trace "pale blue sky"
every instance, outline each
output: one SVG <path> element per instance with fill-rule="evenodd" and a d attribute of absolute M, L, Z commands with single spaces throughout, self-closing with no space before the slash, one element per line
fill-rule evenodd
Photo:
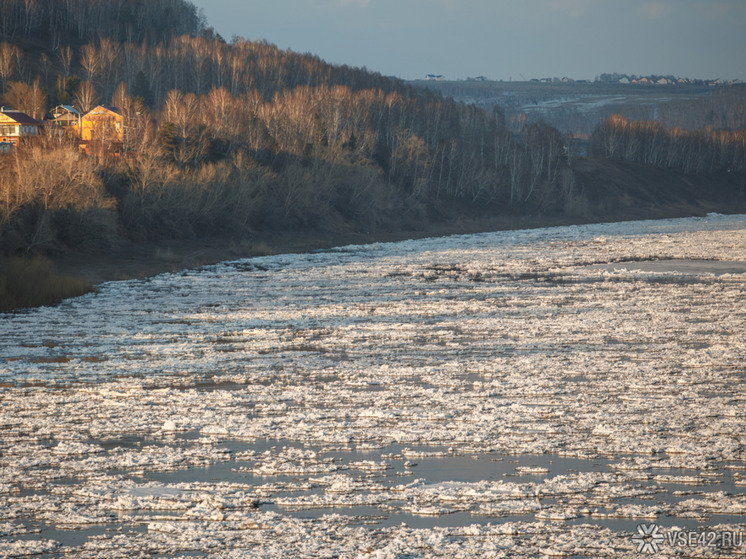
<path fill-rule="evenodd" d="M 210 24 L 228 41 L 234 34 L 254 40 L 265 39 L 283 49 L 312 53 L 331 63 L 363 66 L 380 73 L 412 80 L 430 73 L 458 79 L 483 75 L 492 79 L 559 77 L 591 79 L 602 73 L 657 74 L 696 78 L 746 79 L 746 0 L 191 0 L 203 10 Z"/>

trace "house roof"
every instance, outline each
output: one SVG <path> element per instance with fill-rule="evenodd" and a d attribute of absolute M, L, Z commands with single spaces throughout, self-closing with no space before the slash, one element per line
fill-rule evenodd
<path fill-rule="evenodd" d="M 32 125 L 39 126 L 41 123 L 27 114 L 20 111 L 5 109 L 0 112 L 0 123 L 5 122 L 5 123 L 12 122 L 23 125 Z"/>
<path fill-rule="evenodd" d="M 113 113 L 119 116 L 123 116 L 119 108 L 114 106 L 108 105 L 98 105 L 83 115 L 83 116 L 87 116 L 93 114 L 100 114 L 103 112 L 108 112 Z"/>
<path fill-rule="evenodd" d="M 52 110 L 51 113 L 53 115 L 60 115 L 66 113 L 70 113 L 79 117 L 82 114 L 76 108 L 70 105 L 66 105 L 62 104 L 64 105 L 59 105 Z"/>

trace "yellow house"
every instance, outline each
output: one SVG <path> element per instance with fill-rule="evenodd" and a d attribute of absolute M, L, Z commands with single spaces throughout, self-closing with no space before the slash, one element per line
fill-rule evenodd
<path fill-rule="evenodd" d="M 80 119 L 80 147 L 88 153 L 92 151 L 100 153 L 107 152 L 121 152 L 124 133 L 124 117 L 116 106 L 100 105 L 85 114 Z"/>

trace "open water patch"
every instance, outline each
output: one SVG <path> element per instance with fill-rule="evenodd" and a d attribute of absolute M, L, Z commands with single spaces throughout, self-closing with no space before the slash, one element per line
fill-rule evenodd
<path fill-rule="evenodd" d="M 617 272 L 621 271 L 663 273 L 687 275 L 702 275 L 711 274 L 716 276 L 730 274 L 746 274 L 746 261 L 738 260 L 722 260 L 673 258 L 669 259 L 638 261 L 624 261 L 607 264 L 599 264 L 588 266 L 589 270 L 601 270 L 611 272 Z"/>

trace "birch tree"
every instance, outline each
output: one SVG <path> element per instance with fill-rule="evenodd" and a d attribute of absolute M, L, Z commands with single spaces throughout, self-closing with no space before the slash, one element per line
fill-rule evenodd
<path fill-rule="evenodd" d="M 0 78 L 2 81 L 2 92 L 5 92 L 7 81 L 13 77 L 20 52 L 19 48 L 15 45 L 7 42 L 2 42 L 0 45 Z"/>
<path fill-rule="evenodd" d="M 95 107 L 98 102 L 98 98 L 95 87 L 93 85 L 90 81 L 84 81 L 79 84 L 74 95 L 73 100 L 75 105 L 82 113 L 86 113 Z"/>

